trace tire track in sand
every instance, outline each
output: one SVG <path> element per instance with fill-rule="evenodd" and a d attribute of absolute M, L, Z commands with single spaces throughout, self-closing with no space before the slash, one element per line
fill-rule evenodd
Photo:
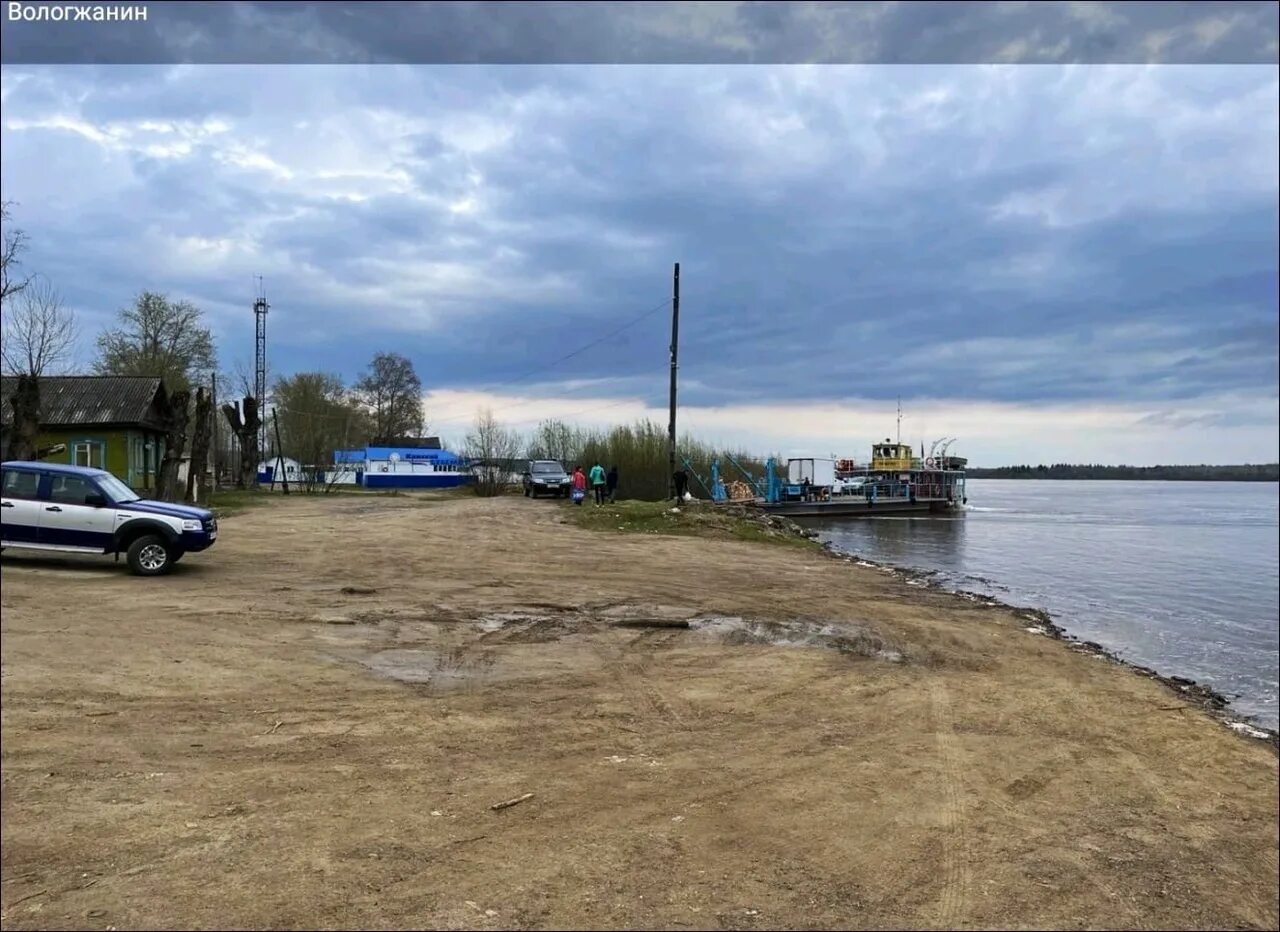
<path fill-rule="evenodd" d="M 935 910 L 935 923 L 938 928 L 958 929 L 967 916 L 971 883 L 970 856 L 965 828 L 964 802 L 961 788 L 962 772 L 958 749 L 951 718 L 950 697 L 944 687 L 935 682 L 930 685 L 930 707 L 939 768 L 940 791 L 938 801 L 941 807 L 942 826 L 940 843 L 941 863 L 941 888 Z"/>

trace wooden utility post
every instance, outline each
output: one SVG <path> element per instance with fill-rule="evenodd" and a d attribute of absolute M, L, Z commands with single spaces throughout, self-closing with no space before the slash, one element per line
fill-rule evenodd
<path fill-rule="evenodd" d="M 287 476 L 287 471 L 284 465 L 282 455 L 282 447 L 278 422 L 277 410 L 273 408 L 272 413 L 274 430 L 276 438 L 277 452 L 277 467 L 281 473 L 282 490 L 285 495 L 290 493 Z M 274 485 L 274 473 L 272 479 L 272 485 Z"/>
<path fill-rule="evenodd" d="M 672 332 L 670 348 L 669 437 L 669 492 L 673 498 L 676 493 L 674 475 L 676 471 L 676 429 L 678 350 L 680 277 L 680 267 L 678 262 L 674 264 L 673 287 L 673 297 Z"/>

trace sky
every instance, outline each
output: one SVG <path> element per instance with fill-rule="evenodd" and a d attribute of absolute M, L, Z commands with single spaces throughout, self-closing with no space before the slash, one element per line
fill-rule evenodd
<path fill-rule="evenodd" d="M 981 465 L 1033 462 L 1273 462 L 1279 457 L 1278 196 L 1280 91 L 1275 64 L 421 65 L 399 63 L 307 65 L 4 65 L 0 182 L 30 243 L 24 266 L 49 278 L 81 320 L 80 366 L 92 361 L 92 337 L 143 288 L 194 301 L 207 313 L 225 372 L 252 368 L 255 275 L 265 280 L 271 376 L 321 369 L 354 381 L 377 350 L 405 353 L 421 375 L 431 431 L 460 443 L 478 406 L 523 431 L 549 416 L 602 425 L 647 416 L 666 424 L 672 263 L 681 263 L 680 425 L 703 439 L 764 452 L 866 455 L 871 442 L 895 435 L 899 395 L 904 442 L 958 437 L 952 450 Z"/>

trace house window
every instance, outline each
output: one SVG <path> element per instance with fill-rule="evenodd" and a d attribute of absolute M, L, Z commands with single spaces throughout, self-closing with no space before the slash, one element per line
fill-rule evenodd
<path fill-rule="evenodd" d="M 105 443 L 91 441 L 80 441 L 73 444 L 73 454 L 72 463 L 77 466 L 96 468 L 105 468 Z"/>

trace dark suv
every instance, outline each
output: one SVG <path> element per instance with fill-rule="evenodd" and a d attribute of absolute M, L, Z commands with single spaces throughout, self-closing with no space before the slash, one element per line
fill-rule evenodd
<path fill-rule="evenodd" d="M 523 475 L 523 484 L 524 494 L 528 497 L 536 497 L 540 494 L 547 494 L 559 497 L 568 497 L 572 479 L 557 460 L 533 460 L 528 462 L 527 467 Z"/>

